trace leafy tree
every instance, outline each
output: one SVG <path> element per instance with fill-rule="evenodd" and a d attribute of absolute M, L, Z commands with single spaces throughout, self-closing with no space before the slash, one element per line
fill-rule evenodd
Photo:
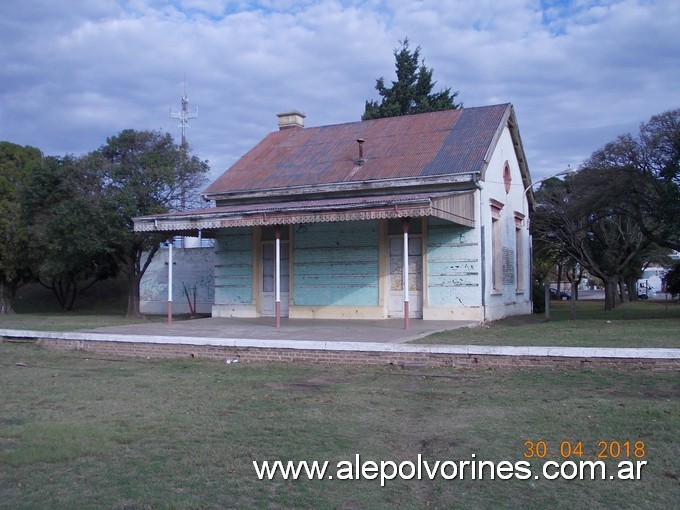
<path fill-rule="evenodd" d="M 126 275 L 129 286 L 127 316 L 139 316 L 139 284 L 161 241 L 167 240 L 167 235 L 133 233 L 133 217 L 164 212 L 192 205 L 209 169 L 207 163 L 188 153 L 188 148 L 175 145 L 171 135 L 153 131 L 124 130 L 97 150 L 78 158 L 73 156 L 45 158 L 38 171 L 34 173 L 25 193 L 26 221 L 31 233 L 32 253 L 40 254 L 39 267 L 39 282 L 52 290 L 64 310 L 72 309 L 77 296 L 97 282 L 121 272 Z"/>
<path fill-rule="evenodd" d="M 28 247 L 30 237 L 25 224 L 21 221 L 23 210 L 22 193 L 32 173 L 40 164 L 42 154 L 38 149 L 27 146 L 23 147 L 9 142 L 0 142 L 0 314 L 13 313 L 12 303 L 18 288 L 32 278 L 33 266 Z"/>
<path fill-rule="evenodd" d="M 660 246 L 680 250 L 680 224 L 677 220 L 680 216 L 680 109 L 675 109 L 652 117 L 647 123 L 641 124 L 638 136 L 623 135 L 594 153 L 585 164 L 588 168 L 617 170 L 617 177 L 625 188 L 625 192 L 620 195 L 617 202 L 619 209 L 634 218 L 644 234 Z"/>
<path fill-rule="evenodd" d="M 640 253 L 649 247 L 651 242 L 643 233 L 635 221 L 620 208 L 619 201 L 625 190 L 621 188 L 622 181 L 609 170 L 582 168 L 580 172 L 561 181 L 557 180 L 537 194 L 538 203 L 532 224 L 535 239 L 539 242 L 548 244 L 576 261 L 593 275 L 601 279 L 605 286 L 605 309 L 610 310 L 616 307 L 620 302 L 617 289 L 626 269 L 638 262 Z"/>
<path fill-rule="evenodd" d="M 582 277 L 582 268 L 559 244 L 544 242 L 540 236 L 538 239 L 534 240 L 532 254 L 532 273 L 533 277 L 532 296 L 534 313 L 542 313 L 546 311 L 545 301 L 549 299 L 548 290 L 551 277 L 554 276 L 557 285 L 556 289 L 559 297 L 561 289 L 561 284 L 564 276 L 571 282 L 572 309 L 572 319 L 575 313 L 575 301 L 577 297 L 578 285 Z M 549 319 L 551 310 L 547 310 L 546 318 Z M 546 182 L 546 186 L 550 187 L 551 180 Z M 555 182 L 560 183 L 559 179 L 554 179 Z"/>
<path fill-rule="evenodd" d="M 193 205 L 201 187 L 205 185 L 209 168 L 208 163 L 188 154 L 188 148 L 176 145 L 170 134 L 153 131 L 124 130 L 116 136 L 107 139 L 107 143 L 88 156 L 88 164 L 94 169 L 102 169 L 107 204 L 115 213 L 116 236 L 111 239 L 114 255 L 120 269 L 126 276 L 128 284 L 127 317 L 140 316 L 140 283 L 143 275 L 159 247 L 159 243 L 167 238 L 167 234 L 139 233 L 133 231 L 132 217 L 162 213 Z"/>
<path fill-rule="evenodd" d="M 432 81 L 433 70 L 425 66 L 424 62 L 420 60 L 420 45 L 413 52 L 409 48 L 409 42 L 407 37 L 402 43 L 402 48 L 394 50 L 397 81 L 392 81 L 392 87 L 387 87 L 382 77 L 377 80 L 375 87 L 382 99 L 380 103 L 372 100 L 366 102 L 362 120 L 399 116 L 460 108 L 463 103 L 455 103 L 458 91 L 451 93 L 451 89 L 447 88 L 437 93 L 432 92 L 436 82 Z"/>
<path fill-rule="evenodd" d="M 100 175 L 90 173 L 90 169 L 80 159 L 73 156 L 43 158 L 43 162 L 34 173 L 24 193 L 25 220 L 30 232 L 30 251 L 38 260 L 38 282 L 52 291 L 64 311 L 72 310 L 77 297 L 97 282 L 116 274 L 116 265 L 109 240 L 115 235 L 115 225 L 112 221 L 111 210 L 107 203 Z"/>

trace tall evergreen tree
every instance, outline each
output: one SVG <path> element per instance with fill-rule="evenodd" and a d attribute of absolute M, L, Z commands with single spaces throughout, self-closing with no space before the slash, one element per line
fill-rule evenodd
<path fill-rule="evenodd" d="M 454 109 L 462 107 L 462 103 L 456 103 L 455 100 L 459 93 L 458 91 L 451 93 L 450 87 L 436 93 L 432 92 L 436 82 L 432 81 L 433 70 L 428 68 L 420 58 L 421 47 L 419 45 L 414 51 L 410 51 L 408 37 L 401 42 L 401 48 L 394 51 L 397 81 L 392 81 L 392 87 L 387 87 L 382 77 L 377 80 L 375 87 L 382 99 L 380 103 L 374 100 L 366 101 L 364 113 L 361 120 L 366 120 Z"/>

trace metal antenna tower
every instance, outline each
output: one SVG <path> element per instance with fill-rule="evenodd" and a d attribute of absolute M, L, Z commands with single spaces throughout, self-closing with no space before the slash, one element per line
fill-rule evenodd
<path fill-rule="evenodd" d="M 170 107 L 170 117 L 179 119 L 181 123 L 177 126 L 182 128 L 182 147 L 186 148 L 187 144 L 186 135 L 186 129 L 188 126 L 188 121 L 198 117 L 198 108 L 196 107 L 194 112 L 190 113 L 188 108 L 189 102 L 188 96 L 186 92 L 186 78 L 184 81 L 184 92 L 181 101 L 181 110 L 177 113 L 173 113 Z"/>
<path fill-rule="evenodd" d="M 186 129 L 188 126 L 188 121 L 198 117 L 198 108 L 196 107 L 194 112 L 190 113 L 188 108 L 189 102 L 188 96 L 186 92 L 186 74 L 184 80 L 184 90 L 181 102 L 181 110 L 177 113 L 173 113 L 170 107 L 170 117 L 179 119 L 180 121 L 178 127 L 181 127 L 182 133 L 181 148 L 182 160 L 184 163 L 187 157 L 188 147 L 186 136 Z M 182 191 L 180 199 L 180 210 L 184 210 L 186 201 L 184 191 Z M 185 238 L 181 236 L 181 246 L 185 248 Z"/>

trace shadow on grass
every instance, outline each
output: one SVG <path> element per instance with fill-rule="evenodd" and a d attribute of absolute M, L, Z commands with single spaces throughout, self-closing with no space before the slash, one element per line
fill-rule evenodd
<path fill-rule="evenodd" d="M 76 301 L 73 311 L 62 311 L 51 291 L 38 284 L 31 284 L 21 288 L 13 304 L 15 313 L 7 315 L 0 315 L 0 329 L 15 329 L 45 331 L 68 331 L 151 322 L 160 322 L 167 320 L 162 316 L 149 315 L 142 318 L 130 319 L 125 317 L 127 306 L 127 291 L 125 279 L 118 279 L 101 281 L 81 295 Z M 173 320 L 181 320 L 186 317 L 175 316 Z"/>

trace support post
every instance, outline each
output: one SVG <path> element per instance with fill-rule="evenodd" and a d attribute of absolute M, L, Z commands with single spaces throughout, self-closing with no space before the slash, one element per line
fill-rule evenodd
<path fill-rule="evenodd" d="M 403 289 L 404 311 L 404 330 L 409 331 L 410 329 L 410 308 L 409 285 L 409 244 L 408 240 L 409 222 L 409 218 L 402 218 L 403 236 Z"/>
<path fill-rule="evenodd" d="M 280 328 L 281 324 L 281 309 L 280 286 L 280 244 L 281 230 L 278 224 L 275 228 L 275 306 L 276 324 L 276 328 Z"/>
<path fill-rule="evenodd" d="M 551 306 L 550 285 L 550 281 L 548 276 L 544 280 L 544 292 L 545 314 L 545 321 L 547 322 L 551 320 Z"/>
<path fill-rule="evenodd" d="M 173 237 L 168 242 L 168 291 L 167 312 L 168 314 L 167 321 L 169 325 L 172 324 L 172 310 L 173 278 Z"/>

